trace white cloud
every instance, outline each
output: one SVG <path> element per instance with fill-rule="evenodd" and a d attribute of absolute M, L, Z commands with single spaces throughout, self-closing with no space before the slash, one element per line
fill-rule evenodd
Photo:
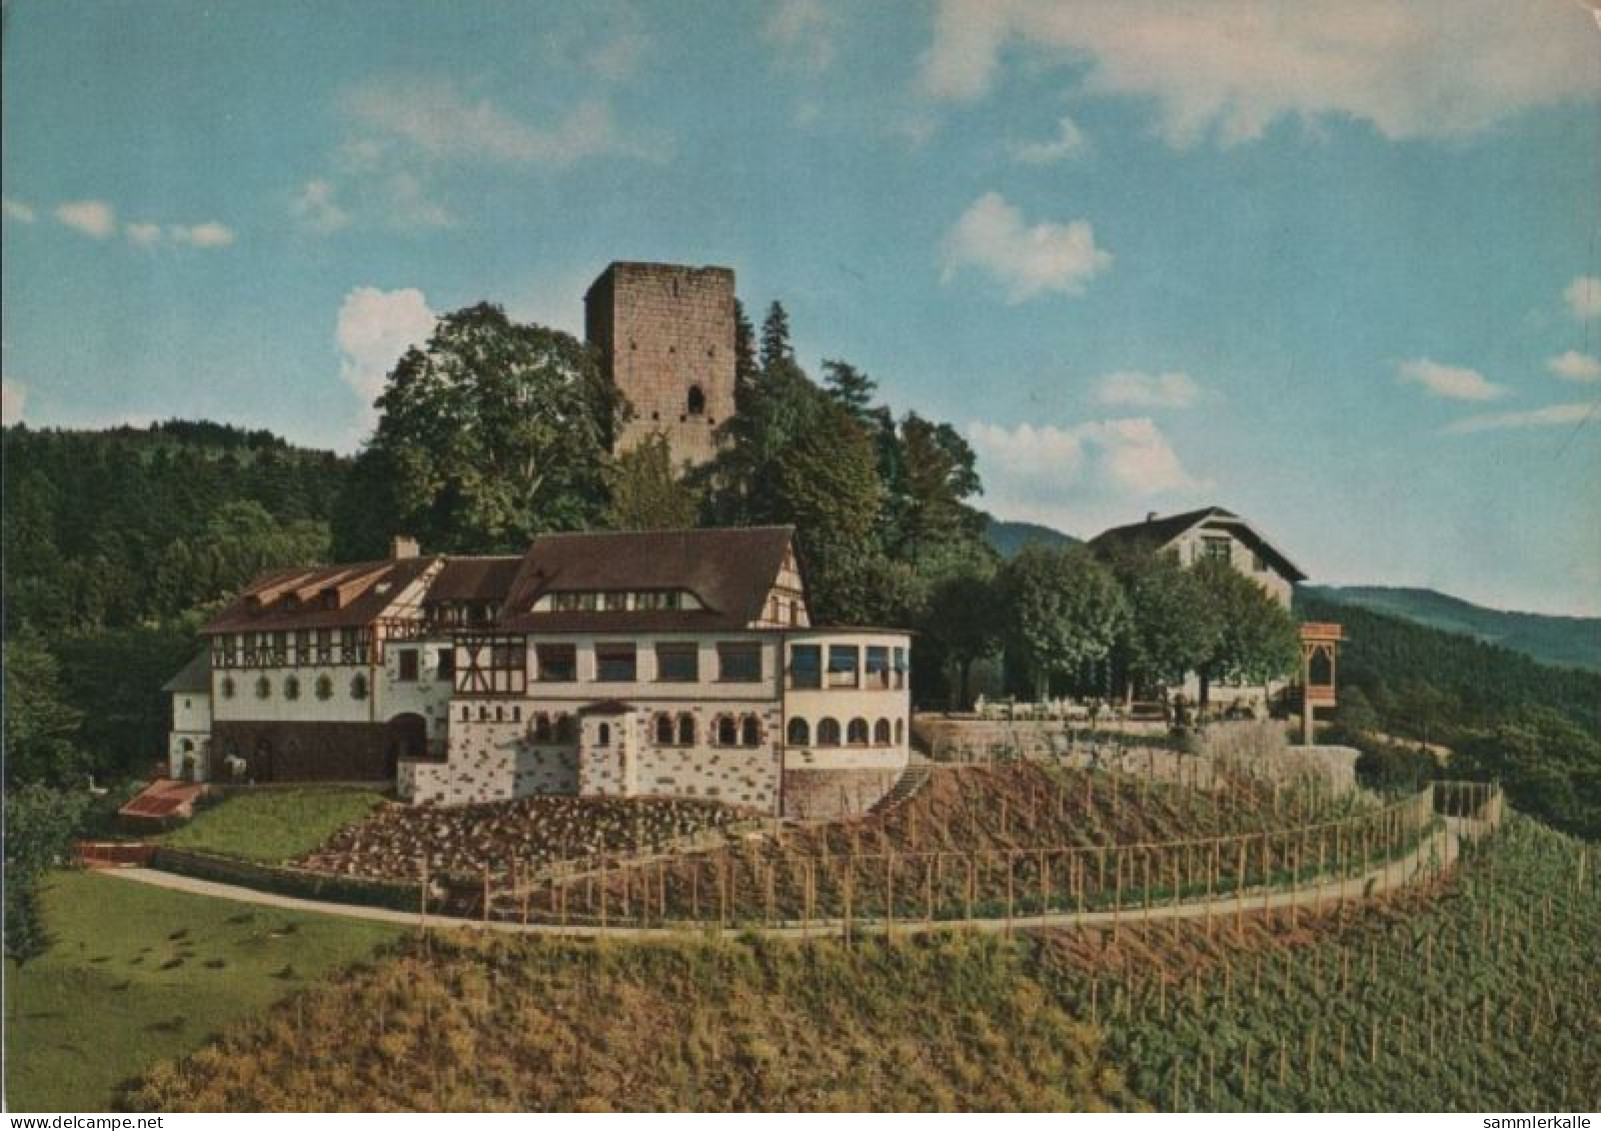
<path fill-rule="evenodd" d="M 340 356 L 341 378 L 356 391 L 363 401 L 361 428 L 368 429 L 376 422 L 377 413 L 373 403 L 383 389 L 388 374 L 408 348 L 425 344 L 438 319 L 422 292 L 414 288 L 385 291 L 370 287 L 358 287 L 347 293 L 339 310 L 335 337 Z"/>
<path fill-rule="evenodd" d="M 1464 434 L 1498 430 L 1555 427 L 1580 424 L 1596 411 L 1596 406 L 1583 403 L 1569 403 L 1549 406 L 1539 409 L 1508 413 L 1476 415 L 1459 420 L 1445 427 L 1442 431 L 1449 434 Z"/>
<path fill-rule="evenodd" d="M 974 203 L 958 221 L 944 241 L 942 281 L 948 281 L 964 266 L 985 270 L 1006 287 L 1008 303 L 1018 303 L 1048 291 L 1079 294 L 1087 281 L 1110 266 L 1113 256 L 1096 246 L 1091 226 L 1083 220 L 1062 224 L 1043 222 L 1028 228 L 1019 212 L 997 192 L 989 192 Z"/>
<path fill-rule="evenodd" d="M 1059 121 L 1056 135 L 1048 140 L 1016 145 L 1013 150 L 1014 157 L 1022 163 L 1039 165 L 1055 163 L 1086 150 L 1088 146 L 1088 139 L 1071 117 L 1064 115 Z"/>
<path fill-rule="evenodd" d="M 1601 316 L 1601 277 L 1593 276 L 1581 276 L 1575 278 L 1565 291 L 1564 296 L 1573 316 L 1581 321 L 1587 321 Z"/>
<path fill-rule="evenodd" d="M 1069 427 L 1022 425 L 1013 428 L 982 422 L 969 423 L 966 434 L 980 460 L 979 467 L 990 499 L 1012 504 L 1050 505 L 1088 493 L 1143 498 L 1201 486 L 1186 470 L 1166 437 L 1151 419 L 1142 417 L 1087 422 Z"/>
<path fill-rule="evenodd" d="M 99 199 L 64 203 L 55 209 L 55 215 L 59 222 L 93 238 L 104 239 L 114 234 L 116 230 L 115 212 L 110 205 Z"/>
<path fill-rule="evenodd" d="M 314 231 L 328 233 L 341 229 L 349 223 L 349 213 L 336 202 L 336 191 L 332 183 L 322 178 L 313 178 L 305 183 L 290 203 L 291 213 Z"/>
<path fill-rule="evenodd" d="M 22 419 L 29 389 L 24 383 L 7 378 L 0 378 L 0 423 L 7 425 L 15 424 Z"/>
<path fill-rule="evenodd" d="M 825 71 L 832 63 L 835 52 L 834 40 L 836 17 L 821 0 L 778 0 L 763 27 L 763 36 L 774 48 L 780 68 L 816 74 Z"/>
<path fill-rule="evenodd" d="M 218 222 L 211 221 L 191 226 L 171 225 L 168 229 L 168 235 L 174 242 L 186 244 L 199 248 L 216 248 L 228 246 L 234 243 L 235 235 L 232 229 Z"/>
<path fill-rule="evenodd" d="M 1092 92 L 1154 97 L 1165 137 L 1176 145 L 1192 144 L 1215 131 L 1225 145 L 1252 140 L 1277 119 L 1333 114 L 1363 119 L 1389 138 L 1460 135 L 1490 126 L 1528 108 L 1595 95 L 1594 29 L 1578 6 L 1554 2 L 1511 4 L 1496 0 L 1398 4 L 1391 0 L 1342 0 L 1338 3 L 1280 3 L 1263 0 L 1074 0 L 944 0 L 936 17 L 932 45 L 924 57 L 918 82 L 921 92 L 937 99 L 973 99 L 988 91 L 1005 49 L 1017 42 L 1052 62 L 1089 66 L 1082 81 Z"/>
<path fill-rule="evenodd" d="M 630 149 L 619 137 L 609 107 L 594 100 L 579 103 L 564 116 L 544 126 L 534 126 L 502 110 L 486 98 L 470 99 L 447 81 L 388 81 L 371 83 L 346 93 L 344 107 L 362 125 L 405 141 L 429 158 L 568 166 L 586 158 Z"/>
<path fill-rule="evenodd" d="M 1419 384 L 1435 395 L 1453 400 L 1474 401 L 1488 401 L 1506 395 L 1506 389 L 1488 380 L 1481 374 L 1469 368 L 1447 366 L 1425 358 L 1404 362 L 1399 367 L 1400 380 Z"/>
<path fill-rule="evenodd" d="M 1172 372 L 1153 375 L 1137 372 L 1115 372 L 1104 377 L 1098 382 L 1096 395 L 1099 403 L 1107 405 L 1160 408 L 1186 408 L 1197 400 L 1201 391 L 1200 386 L 1185 372 Z"/>
<path fill-rule="evenodd" d="M 124 234 L 129 241 L 137 246 L 148 248 L 156 246 L 161 241 L 162 231 L 160 224 L 145 222 L 136 222 L 124 225 Z"/>
<path fill-rule="evenodd" d="M 1574 350 L 1570 350 L 1548 360 L 1547 367 L 1553 374 L 1565 380 L 1580 382 L 1601 381 L 1601 358 Z"/>
<path fill-rule="evenodd" d="M 6 219 L 22 223 L 31 224 L 35 222 L 36 216 L 33 208 L 25 203 L 8 197 L 0 198 L 0 207 Z"/>

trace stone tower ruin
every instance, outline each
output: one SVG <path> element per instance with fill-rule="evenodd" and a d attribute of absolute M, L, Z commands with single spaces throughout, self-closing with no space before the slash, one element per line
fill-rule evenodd
<path fill-rule="evenodd" d="M 603 369 L 633 406 L 633 416 L 617 439 L 617 451 L 628 450 L 658 430 L 667 437 L 675 465 L 699 465 L 712 460 L 716 450 L 715 429 L 734 414 L 735 358 L 735 275 L 731 269 L 615 261 L 594 281 L 585 296 L 587 340 L 601 351 Z"/>

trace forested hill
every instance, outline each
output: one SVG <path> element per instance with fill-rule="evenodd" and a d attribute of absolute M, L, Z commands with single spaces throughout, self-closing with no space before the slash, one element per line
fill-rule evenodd
<path fill-rule="evenodd" d="M 1472 637 L 1486 643 L 1498 644 L 1548 664 L 1601 672 L 1601 618 L 1545 615 L 1489 609 L 1430 589 L 1379 587 L 1320 587 L 1310 590 L 1319 597 L 1346 606 L 1355 606 L 1394 616 L 1425 626 Z"/>
<path fill-rule="evenodd" d="M 1503 646 L 1485 643 L 1464 635 L 1418 625 L 1393 616 L 1328 600 L 1315 590 L 1297 590 L 1296 615 L 1305 620 L 1326 620 L 1342 623 L 1348 640 L 1340 652 L 1340 688 L 1360 687 L 1382 714 L 1392 709 L 1419 717 L 1439 715 L 1444 725 L 1483 726 L 1517 708 L 1532 705 L 1559 711 L 1594 733 L 1601 734 L 1601 674 L 1551 667 Z M 1418 693 L 1421 687 L 1431 688 L 1436 705 L 1423 704 Z"/>
<path fill-rule="evenodd" d="M 1000 520 L 986 515 L 985 538 L 991 547 L 1004 558 L 1011 558 L 1027 545 L 1040 545 L 1054 547 L 1080 544 L 1081 540 L 1050 527 L 1028 522 Z"/>
<path fill-rule="evenodd" d="M 330 515 L 349 463 L 334 453 L 295 448 L 273 434 L 206 422 L 171 422 L 141 428 L 124 427 L 101 431 L 32 430 L 20 425 L 3 429 L 5 584 L 5 623 L 8 634 L 22 624 L 53 633 L 124 627 L 164 619 L 233 590 L 264 564 L 327 556 Z"/>

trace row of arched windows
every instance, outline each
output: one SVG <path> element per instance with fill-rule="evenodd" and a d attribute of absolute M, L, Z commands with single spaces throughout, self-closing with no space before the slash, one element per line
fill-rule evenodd
<path fill-rule="evenodd" d="M 348 687 L 349 697 L 355 700 L 365 700 L 369 692 L 368 677 L 363 673 L 357 673 L 351 676 Z M 317 699 L 325 701 L 334 696 L 334 684 L 331 676 L 325 674 L 317 677 L 314 683 L 314 692 Z M 298 676 L 291 675 L 284 678 L 281 694 L 284 699 L 291 701 L 298 700 L 302 692 L 301 682 Z M 262 675 L 254 681 L 254 693 L 256 698 L 264 700 L 272 698 L 274 691 L 274 684 L 268 676 Z M 225 699 L 233 699 L 238 693 L 238 687 L 233 676 L 225 676 L 220 683 L 220 694 Z"/>
<path fill-rule="evenodd" d="M 825 717 L 817 721 L 815 732 L 815 746 L 824 747 L 845 745 L 860 746 L 870 745 L 879 746 L 900 745 L 904 742 L 904 720 L 881 718 L 870 726 L 866 719 L 858 717 L 849 720 L 844 729 L 843 742 L 840 721 L 831 717 Z M 808 746 L 813 744 L 813 731 L 810 723 L 806 718 L 792 717 L 787 724 L 787 743 L 792 746 Z"/>

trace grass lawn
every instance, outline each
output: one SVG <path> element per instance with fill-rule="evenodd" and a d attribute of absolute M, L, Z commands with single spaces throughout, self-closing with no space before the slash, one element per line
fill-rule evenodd
<path fill-rule="evenodd" d="M 43 893 L 46 920 L 55 942 L 49 952 L 20 968 L 6 959 L 5 1099 L 8 1109 L 27 1111 L 105 1111 L 114 1101 L 117 1086 L 158 1061 L 195 1050 L 223 1026 L 255 1013 L 318 976 L 362 959 L 405 930 L 393 925 L 257 907 L 159 889 L 90 872 L 62 872 L 52 875 Z"/>
<path fill-rule="evenodd" d="M 275 863 L 297 857 L 319 847 L 340 828 L 365 818 L 383 798 L 378 792 L 345 787 L 311 787 L 271 789 L 237 793 L 212 806 L 201 808 L 192 821 L 167 835 L 163 842 L 173 847 L 212 852 L 257 861 Z"/>

